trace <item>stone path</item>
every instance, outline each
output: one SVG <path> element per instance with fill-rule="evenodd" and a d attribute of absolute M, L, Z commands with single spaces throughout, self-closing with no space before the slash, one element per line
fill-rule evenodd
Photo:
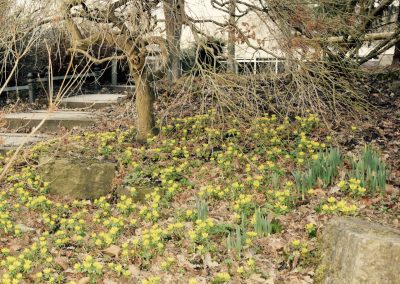
<path fill-rule="evenodd" d="M 43 125 L 40 129 L 40 132 L 51 132 L 56 131 L 62 127 L 67 129 L 71 129 L 74 127 L 84 127 L 89 126 L 94 124 L 95 120 L 94 116 L 91 112 L 87 112 L 66 110 L 58 110 L 54 112 L 49 114 L 48 111 L 36 111 L 24 113 L 15 113 L 9 114 L 4 117 L 6 121 L 6 125 L 8 129 L 12 130 L 16 130 L 22 128 L 31 128 L 37 126 L 43 119 L 47 117 L 47 118 Z"/>
<path fill-rule="evenodd" d="M 103 86 L 103 87 L 112 89 L 119 92 L 123 92 L 124 91 L 129 92 L 133 92 L 135 90 L 135 86 L 133 85 L 107 85 Z"/>
<path fill-rule="evenodd" d="M 50 137 L 49 136 L 40 134 L 38 135 L 34 135 L 28 138 L 27 138 L 29 134 L 19 133 L 0 133 L 0 153 L 4 153 L 8 151 L 8 150 L 12 150 L 15 149 L 26 140 L 26 145 L 29 145 L 43 140 Z"/>
<path fill-rule="evenodd" d="M 84 108 L 94 108 L 96 109 L 112 105 L 118 102 L 126 96 L 122 94 L 92 94 L 88 95 L 82 95 L 64 98 L 61 104 L 69 109 L 58 110 L 50 114 L 46 111 L 35 111 L 23 113 L 12 113 L 5 116 L 6 127 L 10 130 L 10 133 L 0 133 L 0 153 L 17 147 L 24 141 L 28 134 L 13 133 L 22 129 L 29 129 L 36 126 L 45 118 L 47 118 L 40 130 L 41 133 L 54 132 L 58 130 L 62 127 L 67 129 L 71 129 L 75 127 L 87 127 L 95 124 L 95 117 L 93 113 L 94 112 L 73 110 L 71 109 Z M 39 134 L 28 139 L 27 144 L 31 144 L 50 137 Z"/>
<path fill-rule="evenodd" d="M 87 95 L 82 95 L 69 97 L 62 100 L 61 105 L 68 108 L 90 108 L 97 109 L 109 106 L 118 102 L 127 96 L 126 95 L 120 94 L 89 94 Z"/>

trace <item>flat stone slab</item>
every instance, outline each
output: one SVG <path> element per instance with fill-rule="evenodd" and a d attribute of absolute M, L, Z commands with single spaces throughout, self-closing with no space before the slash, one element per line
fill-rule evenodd
<path fill-rule="evenodd" d="M 118 102 L 127 96 L 123 94 L 87 94 L 83 95 L 73 96 L 62 99 L 61 105 L 68 108 L 92 108 L 96 109 L 109 106 Z"/>
<path fill-rule="evenodd" d="M 9 114 L 4 117 L 8 128 L 9 129 L 31 128 L 38 125 L 43 119 L 47 117 L 46 121 L 44 123 L 39 131 L 56 131 L 63 127 L 67 129 L 71 129 L 74 127 L 86 127 L 92 125 L 95 121 L 94 116 L 91 112 L 73 111 L 63 110 L 59 110 L 49 114 L 48 111 L 36 111 L 24 113 L 15 113 Z"/>
<path fill-rule="evenodd" d="M 111 89 L 118 91 L 122 91 L 131 92 L 135 90 L 135 85 L 104 85 L 103 87 Z"/>
<path fill-rule="evenodd" d="M 30 145 L 41 141 L 50 137 L 46 135 L 36 135 L 36 134 L 29 137 L 28 138 L 29 134 L 13 133 L 0 133 L 0 152 L 4 153 L 10 150 L 16 149 L 18 147 L 25 141 L 25 145 Z"/>
<path fill-rule="evenodd" d="M 55 195 L 72 199 L 89 199 L 91 200 L 99 198 L 112 192 L 113 180 L 115 178 L 117 165 L 112 162 L 78 158 L 72 159 L 45 157 L 41 157 L 40 162 L 41 166 L 39 169 L 45 180 L 50 182 L 50 188 L 49 193 Z"/>

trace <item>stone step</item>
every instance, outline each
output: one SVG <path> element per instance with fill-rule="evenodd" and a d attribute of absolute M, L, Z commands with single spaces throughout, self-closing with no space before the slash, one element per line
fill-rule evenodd
<path fill-rule="evenodd" d="M 72 109 L 87 108 L 97 109 L 109 106 L 118 102 L 127 96 L 123 94 L 87 94 L 83 95 L 73 96 L 62 99 L 61 106 Z"/>
<path fill-rule="evenodd" d="M 29 134 L 21 133 L 0 133 L 0 153 L 4 154 L 6 152 L 10 150 L 13 150 L 17 148 L 25 141 L 25 145 L 30 145 L 41 141 L 50 138 L 48 135 L 36 134 L 29 137 L 28 138 Z"/>
<path fill-rule="evenodd" d="M 24 113 L 12 113 L 5 116 L 6 125 L 8 129 L 13 130 L 26 128 L 30 129 L 36 126 L 46 117 L 48 118 L 46 120 L 39 131 L 42 132 L 53 132 L 58 130 L 62 127 L 67 129 L 71 129 L 74 127 L 86 127 L 94 124 L 95 118 L 93 114 L 89 112 L 77 111 L 62 110 L 58 110 L 53 112 L 49 114 L 48 111 L 36 111 Z"/>
<path fill-rule="evenodd" d="M 133 85 L 103 85 L 102 87 L 109 89 L 111 89 L 119 92 L 123 92 L 125 91 L 129 93 L 134 91 L 135 90 L 135 86 Z"/>

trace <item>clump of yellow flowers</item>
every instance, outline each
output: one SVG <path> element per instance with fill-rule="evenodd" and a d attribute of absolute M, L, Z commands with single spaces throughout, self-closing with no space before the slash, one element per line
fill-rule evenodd
<path fill-rule="evenodd" d="M 208 245 L 210 241 L 211 231 L 213 227 L 214 229 L 215 224 L 213 220 L 209 218 L 205 220 L 198 219 L 195 221 L 195 225 L 194 229 L 189 231 L 188 235 L 191 241 L 196 245 L 197 245 L 196 249 L 197 249 L 199 253 L 204 253 L 207 245 Z"/>
<path fill-rule="evenodd" d="M 229 273 L 225 272 L 219 272 L 221 273 L 217 273 L 212 280 L 212 283 L 216 284 L 220 284 L 229 282 L 231 279 L 231 277 Z"/>
<path fill-rule="evenodd" d="M 94 259 L 91 255 L 87 255 L 84 259 L 82 263 L 76 263 L 74 266 L 74 270 L 85 273 L 91 277 L 95 277 L 101 275 L 103 272 L 103 264 L 100 262 Z"/>
<path fill-rule="evenodd" d="M 366 191 L 366 188 L 361 186 L 361 182 L 359 179 L 351 178 L 347 181 L 345 180 L 341 180 L 338 184 L 338 186 L 340 189 L 349 191 L 351 194 L 356 195 L 364 195 Z"/>
<path fill-rule="evenodd" d="M 358 210 L 357 206 L 354 204 L 350 204 L 344 200 L 338 200 L 334 197 L 332 196 L 328 198 L 327 198 L 325 202 L 321 207 L 322 212 L 327 214 L 331 214 L 340 212 L 346 214 L 352 214 L 357 212 Z"/>
<path fill-rule="evenodd" d="M 309 251 L 308 248 L 308 246 L 306 242 L 301 242 L 300 240 L 296 239 L 294 239 L 290 244 L 290 249 L 291 253 L 296 254 L 303 256 L 303 257 L 307 255 Z"/>
<path fill-rule="evenodd" d="M 0 250 L 1 283 L 78 283 L 81 278 L 89 278 L 91 283 L 101 282 L 106 279 L 119 283 L 157 284 L 168 278 L 175 283 L 238 283 L 259 272 L 256 264 L 264 239 L 273 234 L 281 234 L 279 219 L 291 218 L 301 205 L 306 213 L 315 214 L 313 208 L 324 214 L 353 214 L 358 212 L 357 197 L 367 193 L 361 181 L 353 178 L 337 181 L 337 174 L 327 188 L 337 185 L 341 190 L 331 196 L 321 190 L 318 177 L 315 183 L 306 183 L 300 194 L 300 182 L 293 177 L 293 172 L 308 173 L 313 165 L 327 158 L 324 154 L 330 146 L 331 137 L 318 138 L 319 117 L 308 112 L 305 117 L 281 118 L 275 115 L 267 114 L 254 120 L 248 127 L 244 127 L 232 116 L 228 125 L 216 124 L 214 109 L 205 114 L 168 120 L 157 136 L 149 136 L 146 144 L 140 146 L 132 142 L 136 133 L 134 126 L 105 132 L 96 131 L 73 135 L 66 139 L 64 153 L 80 157 L 84 154 L 117 162 L 117 175 L 109 194 L 94 200 L 70 200 L 66 197 L 56 197 L 49 194 L 52 185 L 35 167 L 42 153 L 51 153 L 56 142 L 51 141 L 33 146 L 28 161 L 20 161 L 10 171 L 0 191 L 0 231 L 2 238 Z M 317 222 L 307 223 L 303 218 L 300 231 L 285 249 L 289 257 L 308 257 L 319 226 Z M 13 153 L 0 158 L 1 169 Z M 287 224 L 282 223 L 283 231 L 291 231 Z M 227 257 L 226 252 L 238 252 L 234 257 Z M 210 272 L 206 275 L 196 273 L 205 269 Z M 300 241 L 308 234 L 308 243 Z M 229 235 L 232 243 L 226 244 Z"/>

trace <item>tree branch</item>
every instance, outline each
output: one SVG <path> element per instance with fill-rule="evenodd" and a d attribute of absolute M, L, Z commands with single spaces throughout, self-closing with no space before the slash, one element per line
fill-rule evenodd
<path fill-rule="evenodd" d="M 101 64 L 109 61 L 116 60 L 123 60 L 127 58 L 127 56 L 126 55 L 114 56 L 107 57 L 100 59 L 97 58 L 93 56 L 86 51 L 82 49 L 76 48 L 69 48 L 67 51 L 71 53 L 79 53 L 83 55 L 91 61 L 96 64 Z"/>

